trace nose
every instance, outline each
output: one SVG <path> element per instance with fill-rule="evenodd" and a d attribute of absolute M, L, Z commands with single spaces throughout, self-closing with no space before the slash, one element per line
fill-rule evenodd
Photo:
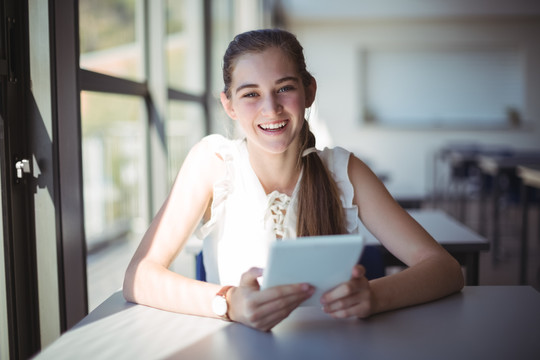
<path fill-rule="evenodd" d="M 273 94 L 265 97 L 263 101 L 262 106 L 261 112 L 263 116 L 271 117 L 279 114 L 282 112 L 283 108 L 278 98 L 275 94 Z"/>

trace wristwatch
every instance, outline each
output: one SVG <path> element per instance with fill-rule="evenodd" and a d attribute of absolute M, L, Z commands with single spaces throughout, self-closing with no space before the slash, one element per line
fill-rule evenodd
<path fill-rule="evenodd" d="M 212 302 L 212 308 L 213 312 L 223 320 L 228 321 L 232 321 L 228 315 L 228 305 L 226 297 L 228 290 L 233 286 L 223 286 L 218 292 L 215 296 Z"/>

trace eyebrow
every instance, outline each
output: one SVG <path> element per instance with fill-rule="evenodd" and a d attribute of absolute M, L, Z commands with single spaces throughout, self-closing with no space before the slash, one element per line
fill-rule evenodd
<path fill-rule="evenodd" d="M 275 84 L 280 84 L 289 81 L 293 81 L 297 83 L 299 82 L 299 78 L 294 76 L 287 76 L 282 78 L 281 78 L 276 81 Z M 235 93 L 237 93 L 243 89 L 248 88 L 256 88 L 260 87 L 256 84 L 244 84 L 235 89 Z"/>

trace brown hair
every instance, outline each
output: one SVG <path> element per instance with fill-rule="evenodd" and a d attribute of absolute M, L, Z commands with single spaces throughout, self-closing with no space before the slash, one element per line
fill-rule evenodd
<path fill-rule="evenodd" d="M 298 203 L 297 236 L 312 236 L 334 234 L 340 234 L 345 232 L 344 217 L 337 186 L 330 173 L 316 153 L 312 153 L 305 156 L 301 156 L 304 150 L 315 146 L 316 141 L 307 121 L 305 121 L 300 135 L 300 145 L 298 166 L 304 168 L 298 194 Z M 237 35 L 230 43 L 224 55 L 223 66 L 224 91 L 227 97 L 230 97 L 230 88 L 232 81 L 232 75 L 236 61 L 241 56 L 247 53 L 259 53 L 273 47 L 281 49 L 297 66 L 297 71 L 305 88 L 309 86 L 313 80 L 312 75 L 307 71 L 302 47 L 295 36 L 289 32 L 278 29 L 266 29 L 250 31 Z"/>

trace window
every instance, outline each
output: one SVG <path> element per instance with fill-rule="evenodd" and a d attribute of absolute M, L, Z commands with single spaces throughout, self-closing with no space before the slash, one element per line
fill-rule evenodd
<path fill-rule="evenodd" d="M 125 242 L 139 223 L 145 224 L 146 194 L 145 141 L 145 128 L 146 114 L 143 101 L 140 97 L 87 92 L 81 92 L 81 119 L 86 243 L 88 253 L 87 266 L 89 307 L 93 309 L 120 287 L 123 279 L 121 268 L 127 266 L 130 254 L 129 250 L 120 258 L 118 253 L 106 263 L 102 261 L 104 252 L 109 252 Z M 115 263 L 119 269 L 114 271 Z"/>
<path fill-rule="evenodd" d="M 192 146 L 204 136 L 204 115 L 203 108 L 199 104 L 182 101 L 170 101 L 168 108 L 167 137 L 169 160 L 169 185 L 171 187 L 184 160 Z"/>
<path fill-rule="evenodd" d="M 79 0 L 79 9 L 80 63 L 81 68 L 109 75 L 141 81 L 145 79 L 143 56 L 144 52 L 143 31 L 143 1 L 137 0 Z"/>
<path fill-rule="evenodd" d="M 522 58 L 518 49 L 481 46 L 475 47 L 458 47 L 452 48 L 428 48 L 370 49 L 363 51 L 364 121 L 382 125 L 397 126 L 458 127 L 499 127 L 519 125 L 524 112 L 524 71 Z"/>
<path fill-rule="evenodd" d="M 199 94 L 204 93 L 204 25 L 202 16 L 193 16 L 193 14 L 203 14 L 203 1 L 197 0 L 166 0 L 166 48 L 167 78 L 169 87 L 190 93 Z"/>
<path fill-rule="evenodd" d="M 212 89 L 211 114 L 211 126 L 212 132 L 227 134 L 234 134 L 234 125 L 225 113 L 220 102 L 220 93 L 223 89 L 222 64 L 222 59 L 226 49 L 235 34 L 233 19 L 233 10 L 234 12 L 233 0 L 213 0 L 212 3 L 212 53 L 210 69 Z"/>
<path fill-rule="evenodd" d="M 205 31 L 204 2 L 196 0 L 154 2 L 142 0 L 80 0 L 79 5 L 81 88 L 81 116 L 85 226 L 89 310 L 93 309 L 113 292 L 121 287 L 125 270 L 134 250 L 158 205 L 163 201 L 174 178 L 190 147 L 205 134 L 207 121 L 206 100 L 204 37 Z"/>

